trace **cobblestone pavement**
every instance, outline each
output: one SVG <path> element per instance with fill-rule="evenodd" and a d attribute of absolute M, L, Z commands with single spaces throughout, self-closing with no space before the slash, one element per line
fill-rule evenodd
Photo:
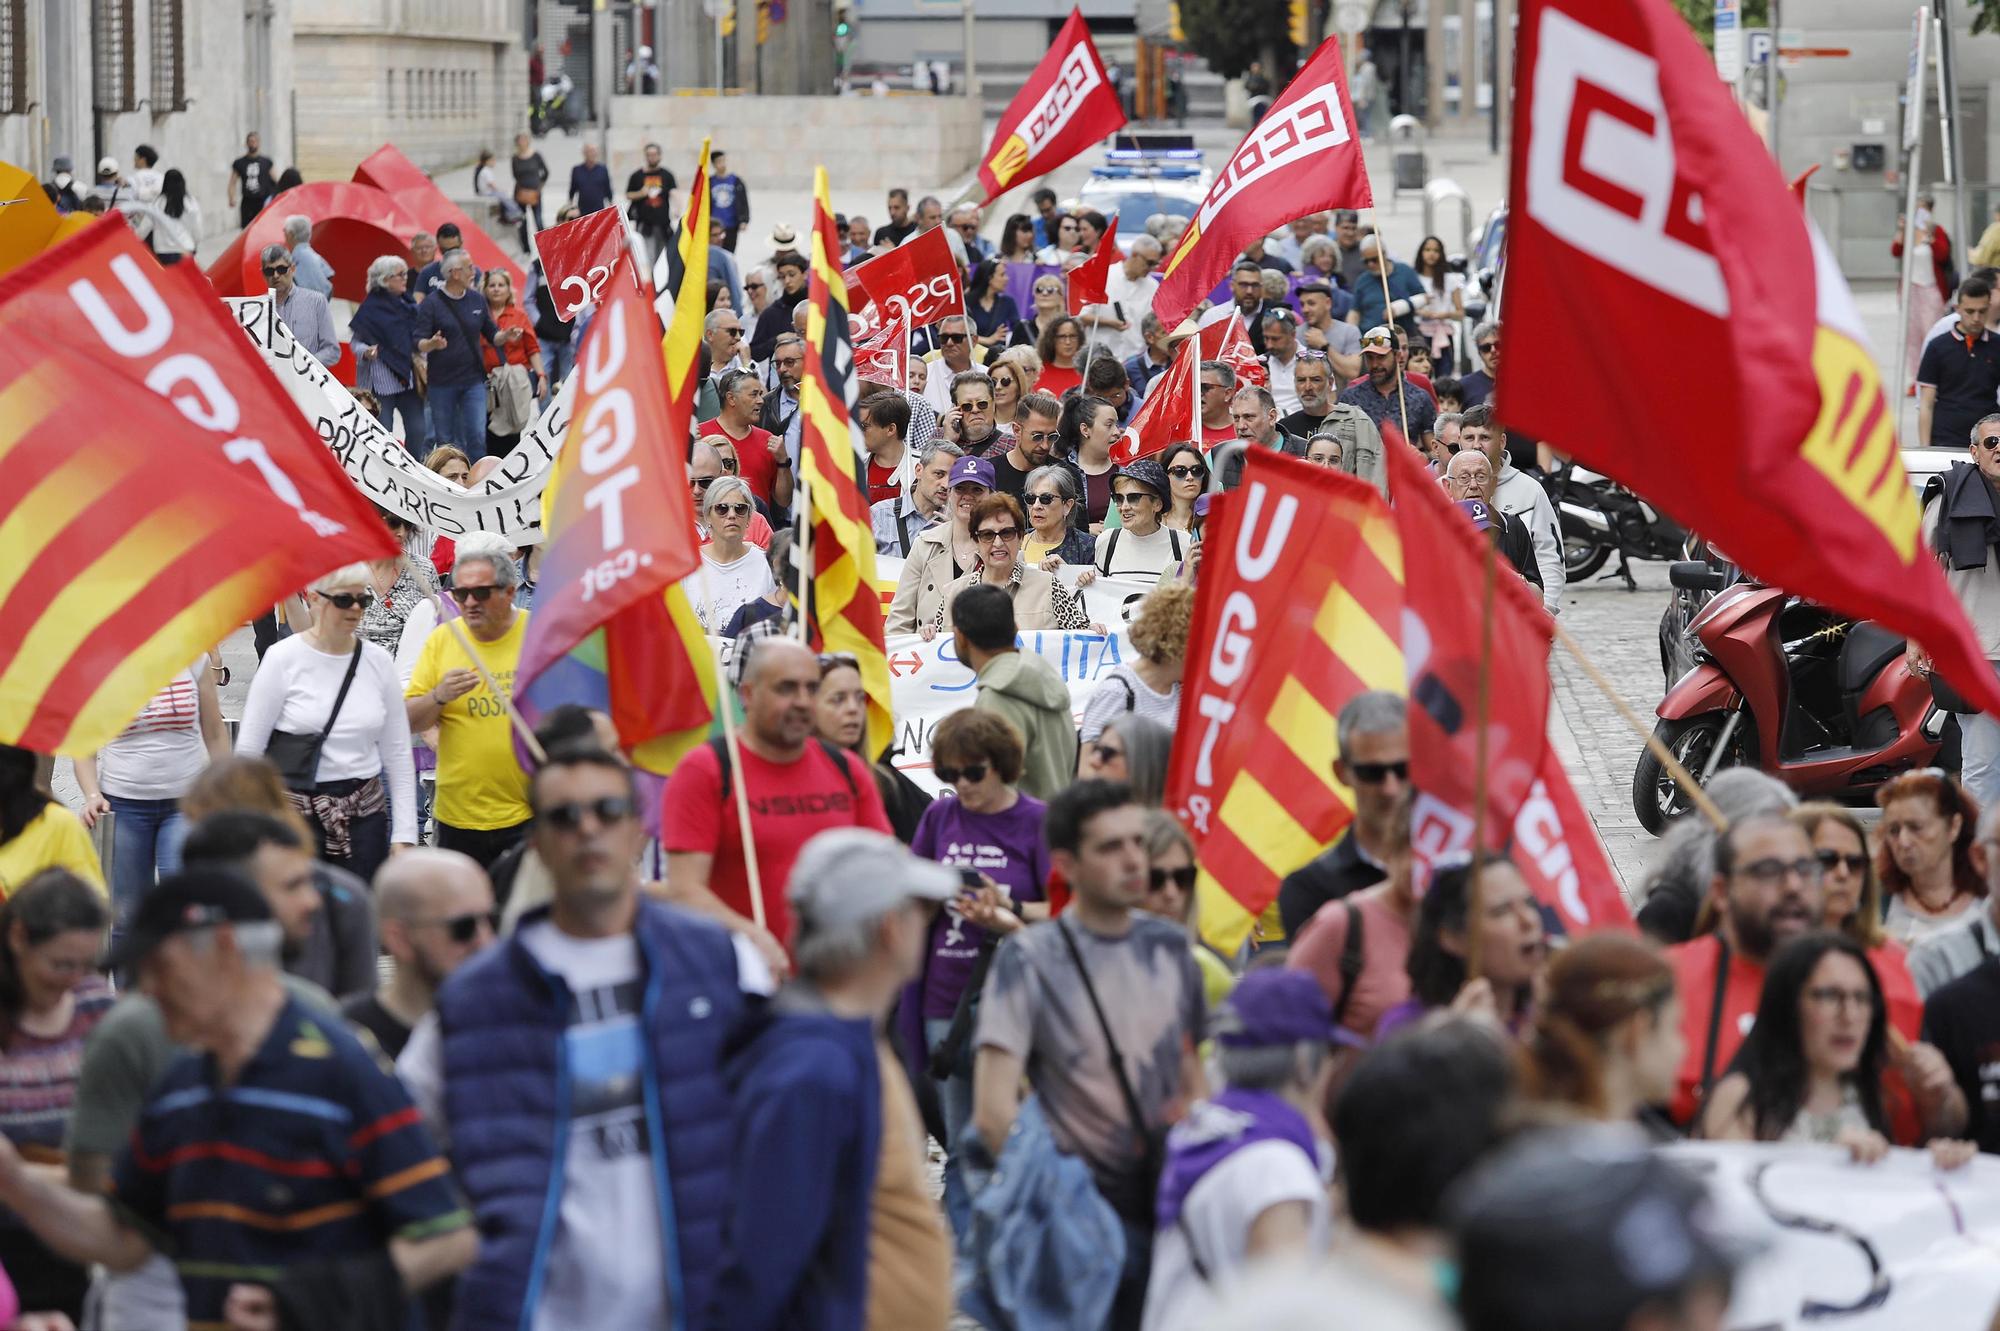
<path fill-rule="evenodd" d="M 1641 882 L 1656 839 L 1639 825 L 1632 806 L 1631 781 L 1643 742 L 1565 648 L 1557 646 L 1551 662 L 1553 697 L 1549 734 L 1568 771 L 1580 802 L 1593 820 L 1629 898 Z M 1658 622 L 1670 599 L 1665 563 L 1633 563 L 1638 592 L 1629 592 L 1621 578 L 1600 576 L 1565 590 L 1562 624 L 1648 726 L 1665 689 L 1659 659 Z"/>

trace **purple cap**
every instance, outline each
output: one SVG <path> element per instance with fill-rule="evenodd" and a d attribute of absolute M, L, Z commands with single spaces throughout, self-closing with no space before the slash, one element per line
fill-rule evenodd
<path fill-rule="evenodd" d="M 1342 1030 L 1334 1019 L 1331 1002 L 1318 981 L 1307 971 L 1269 967 L 1251 970 L 1243 976 L 1215 1014 L 1210 1032 L 1222 1046 L 1242 1048 L 1282 1046 L 1302 1042 L 1347 1043 L 1352 1034 Z"/>
<path fill-rule="evenodd" d="M 1496 520 L 1486 502 L 1475 499 L 1457 501 L 1457 507 L 1467 515 L 1475 529 L 1483 532 L 1495 529 L 1502 525 Z"/>
<path fill-rule="evenodd" d="M 994 489 L 996 484 L 995 470 L 991 461 L 982 457 L 962 456 L 953 463 L 949 475 L 949 486 L 953 488 L 964 482 L 976 483 L 989 490 Z"/>
<path fill-rule="evenodd" d="M 1194 515 L 1205 519 L 1209 514 L 1213 493 L 1205 491 L 1195 499 L 1192 510 Z"/>

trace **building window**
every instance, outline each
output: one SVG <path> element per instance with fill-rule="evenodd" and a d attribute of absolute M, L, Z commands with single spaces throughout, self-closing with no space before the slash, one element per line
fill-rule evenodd
<path fill-rule="evenodd" d="M 26 0 L 0 0 L 0 114 L 24 114 L 28 101 L 28 48 Z"/>
<path fill-rule="evenodd" d="M 120 113 L 136 110 L 133 0 L 92 0 L 92 26 L 94 50 L 93 79 L 93 106 L 98 112 Z"/>
<path fill-rule="evenodd" d="M 185 110 L 188 105 L 185 50 L 185 20 L 182 0 L 151 0 L 151 96 L 154 113 Z"/>
<path fill-rule="evenodd" d="M 387 115 L 393 118 L 396 114 L 396 71 L 392 68 L 387 68 L 385 72 L 385 103 Z"/>

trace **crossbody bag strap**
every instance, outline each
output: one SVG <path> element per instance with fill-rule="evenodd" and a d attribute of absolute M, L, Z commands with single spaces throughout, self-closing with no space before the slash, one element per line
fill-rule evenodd
<path fill-rule="evenodd" d="M 1055 921 L 1082 980 L 1085 993 L 1107 1044 L 1114 1073 L 1140 1141 L 1150 1151 L 1150 1136 L 1141 1107 L 1126 1070 L 1122 1053 L 1113 1035 L 1076 942 L 1064 918 Z"/>
<path fill-rule="evenodd" d="M 1716 974 L 1713 987 L 1711 1012 L 1705 1042 L 1700 1081 L 1700 1096 L 1705 1100 L 1712 1086 L 1729 969 L 1733 958 L 1728 942 L 1717 935 L 1719 953 Z"/>
<path fill-rule="evenodd" d="M 315 756 L 322 749 L 337 719 L 358 669 L 358 664 L 362 654 L 363 640 L 357 638 L 343 681 L 334 701 L 333 706 L 326 723 L 319 735 L 315 747 Z"/>

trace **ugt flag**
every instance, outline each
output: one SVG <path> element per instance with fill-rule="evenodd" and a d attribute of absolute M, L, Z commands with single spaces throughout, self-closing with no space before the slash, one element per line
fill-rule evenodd
<path fill-rule="evenodd" d="M 332 568 L 398 554 L 396 543 L 192 263 L 162 269 L 120 218 L 111 218 L 38 257 L 0 280 L 0 678 L 0 741 L 56 753 L 87 754 L 113 738 L 170 678 L 235 628 Z"/>
<path fill-rule="evenodd" d="M 1269 110 L 1230 156 L 1179 242 L 1161 263 L 1153 308 L 1167 328 L 1175 327 L 1223 278 L 1245 245 L 1301 216 L 1324 209 L 1371 207 L 1372 196 L 1337 40 L 1329 38 L 1297 74 Z"/>
<path fill-rule="evenodd" d="M 1073 9 L 1055 41 L 1001 117 L 991 145 L 977 172 L 984 205 L 1018 182 L 1050 172 L 1124 126 L 1126 120 L 1119 97 L 1110 82 L 1079 9 Z"/>
<path fill-rule="evenodd" d="M 1682 18 L 1667 0 L 1526 0 L 1521 11 L 1505 327 L 1495 401 L 1499 419 L 1642 493 L 1726 550 L 1756 578 L 1916 639 L 1958 689 L 1988 710 L 2000 709 L 2000 685 L 1921 536 L 1921 513 L 1897 449 L 1892 420 L 1850 293 L 1830 254 Z M 1673 448 L 1634 443 L 1630 421 L 1672 421 Z M 1670 354 L 1632 355 L 1632 348 L 1702 351 L 1694 368 Z"/>

